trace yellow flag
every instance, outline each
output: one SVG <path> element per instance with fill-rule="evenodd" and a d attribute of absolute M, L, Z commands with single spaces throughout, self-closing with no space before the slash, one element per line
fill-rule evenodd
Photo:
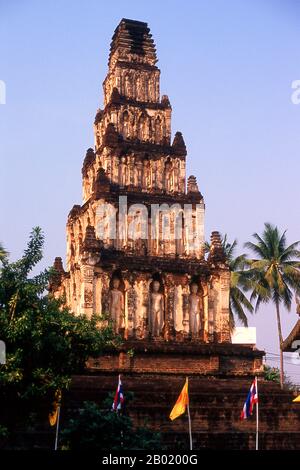
<path fill-rule="evenodd" d="M 50 426 L 54 426 L 56 424 L 58 416 L 58 410 L 60 406 L 61 398 L 61 392 L 62 391 L 58 390 L 55 392 L 54 401 L 52 405 L 52 410 L 49 414 L 49 420 Z"/>
<path fill-rule="evenodd" d="M 292 401 L 295 402 L 299 402 L 300 404 L 300 395 L 297 396 L 299 397 L 297 397 Z"/>
<path fill-rule="evenodd" d="M 185 413 L 186 409 L 186 405 L 187 406 L 189 402 L 188 391 L 188 378 L 186 378 L 186 381 L 184 386 L 169 416 L 172 421 L 181 415 Z"/>

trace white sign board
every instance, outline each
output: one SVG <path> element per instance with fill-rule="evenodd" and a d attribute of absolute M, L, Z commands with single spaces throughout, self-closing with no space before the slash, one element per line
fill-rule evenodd
<path fill-rule="evenodd" d="M 235 344 L 251 344 L 255 345 L 256 343 L 256 327 L 236 327 L 232 333 L 232 343 Z"/>

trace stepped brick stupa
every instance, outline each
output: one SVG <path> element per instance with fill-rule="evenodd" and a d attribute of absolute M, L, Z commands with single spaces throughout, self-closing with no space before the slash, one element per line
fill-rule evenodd
<path fill-rule="evenodd" d="M 146 418 L 150 426 L 161 431 L 168 443 L 184 442 L 188 439 L 183 421 L 170 422 L 168 415 L 187 374 L 190 378 L 191 410 L 192 421 L 199 424 L 193 430 L 196 447 L 217 448 L 225 438 L 224 448 L 251 448 L 255 428 L 239 421 L 240 410 L 253 376 L 261 373 L 263 353 L 251 345 L 231 344 L 229 297 L 230 289 L 230 274 L 219 233 L 212 232 L 209 254 L 204 251 L 204 200 L 194 176 L 186 177 L 186 147 L 182 134 L 177 131 L 172 139 L 171 124 L 172 107 L 167 95 L 160 95 L 160 78 L 155 45 L 147 23 L 122 18 L 115 31 L 111 43 L 107 75 L 103 84 L 105 106 L 97 111 L 94 124 L 94 147 L 87 150 L 82 169 L 83 204 L 73 206 L 67 219 L 67 257 L 65 270 L 61 258 L 55 258 L 56 275 L 49 288 L 56 297 L 62 296 L 75 315 L 84 314 L 90 318 L 94 313 L 105 315 L 123 340 L 120 348 L 107 350 L 99 359 L 89 359 L 86 375 L 74 378 L 69 402 L 76 406 L 84 399 L 99 400 L 115 389 L 117 374 L 122 374 L 124 390 L 132 390 L 135 394 L 132 416 L 138 425 Z M 268 449 L 275 445 L 273 435 L 265 440 Z"/>
<path fill-rule="evenodd" d="M 110 49 L 108 73 L 104 81 L 104 108 L 97 111 L 94 126 L 95 146 L 87 151 L 82 170 L 83 205 L 74 205 L 68 216 L 67 229 L 67 264 L 65 272 L 60 258 L 56 258 L 55 266 L 60 275 L 57 285 L 52 286 L 57 295 L 65 294 L 68 305 L 75 314 L 85 314 L 90 317 L 94 312 L 110 314 L 117 332 L 127 339 L 193 340 L 206 343 L 214 342 L 223 343 L 230 342 L 229 315 L 229 291 L 230 275 L 225 259 L 218 232 L 213 232 L 208 260 L 204 259 L 204 200 L 193 175 L 186 180 L 186 148 L 182 134 L 178 131 L 171 140 L 171 103 L 166 95 L 160 96 L 160 71 L 156 65 L 157 59 L 155 45 L 146 23 L 123 19 L 114 33 Z"/>

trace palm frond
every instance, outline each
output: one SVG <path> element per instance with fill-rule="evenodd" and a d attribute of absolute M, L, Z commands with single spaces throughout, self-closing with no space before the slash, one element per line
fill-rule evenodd
<path fill-rule="evenodd" d="M 252 269 L 262 271 L 269 268 L 270 261 L 266 259 L 260 259 L 258 260 L 252 260 L 250 265 Z"/>
<path fill-rule="evenodd" d="M 235 271 L 239 269 L 243 270 L 245 267 L 249 265 L 249 262 L 246 256 L 246 254 L 242 254 L 238 256 L 234 258 L 233 257 L 230 263 L 229 262 L 229 267 L 231 271 Z"/>
<path fill-rule="evenodd" d="M 231 243 L 228 240 L 226 233 L 223 237 L 221 235 L 222 245 L 231 274 L 230 303 L 230 324 L 232 329 L 234 325 L 234 318 L 235 316 L 247 327 L 247 317 L 244 310 L 246 309 L 249 313 L 253 313 L 253 307 L 251 303 L 244 294 L 241 289 L 250 289 L 247 271 L 245 268 L 250 268 L 250 262 L 244 253 L 236 257 L 234 256 L 238 243 L 236 239 Z M 206 254 L 210 249 L 210 243 L 205 241 L 204 248 Z"/>
<path fill-rule="evenodd" d="M 230 301 L 231 310 L 234 318 L 234 315 L 236 315 L 243 325 L 247 327 L 248 325 L 248 321 L 241 304 L 235 298 L 231 298 Z"/>
<path fill-rule="evenodd" d="M 231 293 L 231 297 L 235 299 L 241 305 L 245 308 L 251 313 L 252 313 L 254 309 L 251 303 L 242 291 L 242 290 L 237 287 L 233 287 L 235 288 L 231 288 L 230 295 Z"/>
<path fill-rule="evenodd" d="M 244 247 L 248 249 L 260 258 L 265 258 L 265 254 L 264 251 L 261 246 L 252 242 L 246 242 L 244 245 Z"/>
<path fill-rule="evenodd" d="M 4 248 L 2 244 L 0 242 L 0 261 L 2 261 L 7 258 L 8 254 L 8 253 Z"/>
<path fill-rule="evenodd" d="M 297 242 L 285 249 L 281 254 L 280 258 L 281 262 L 288 261 L 292 259 L 293 258 L 300 259 L 300 251 L 297 249 L 295 248 L 298 246 L 299 242 Z"/>
<path fill-rule="evenodd" d="M 279 248 L 279 252 L 282 253 L 285 251 L 286 245 L 286 231 L 284 231 L 279 240 L 278 247 Z"/>

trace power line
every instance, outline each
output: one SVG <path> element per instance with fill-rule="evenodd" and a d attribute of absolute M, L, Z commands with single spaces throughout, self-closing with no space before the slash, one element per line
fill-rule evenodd
<path fill-rule="evenodd" d="M 284 363 L 285 365 L 289 365 L 299 367 L 300 364 L 297 364 L 290 362 L 285 361 Z M 276 363 L 280 362 L 278 360 L 274 358 L 275 359 L 269 358 L 268 361 L 272 361 L 271 360 L 278 362 Z"/>
<path fill-rule="evenodd" d="M 271 352 L 265 351 L 268 356 L 268 354 L 280 357 L 280 354 Z M 283 353 L 286 354 L 294 354 L 292 353 Z M 294 351 L 297 352 L 297 350 Z"/>

